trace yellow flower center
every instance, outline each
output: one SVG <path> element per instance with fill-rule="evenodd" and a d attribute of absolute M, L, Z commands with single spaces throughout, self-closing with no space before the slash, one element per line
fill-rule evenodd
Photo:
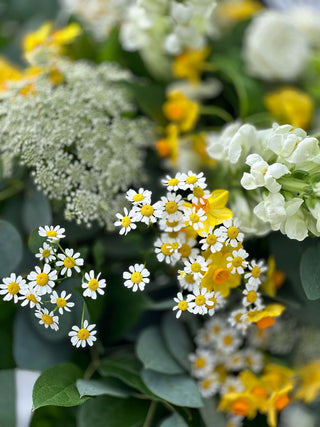
<path fill-rule="evenodd" d="M 139 272 L 135 272 L 131 274 L 131 281 L 136 284 L 138 284 L 142 281 L 143 277 L 141 273 Z"/>
<path fill-rule="evenodd" d="M 85 340 L 89 338 L 90 334 L 90 332 L 85 328 L 83 328 L 78 331 L 77 336 L 80 340 Z"/>
<path fill-rule="evenodd" d="M 213 234 L 209 235 L 206 239 L 206 243 L 211 246 L 212 245 L 214 245 L 217 241 L 217 237 Z"/>
<path fill-rule="evenodd" d="M 226 335 L 223 340 L 223 341 L 226 346 L 230 346 L 233 342 L 233 337 L 228 335 Z"/>
<path fill-rule="evenodd" d="M 207 380 L 203 380 L 201 384 L 202 386 L 202 388 L 206 389 L 210 387 L 211 383 L 211 381 Z"/>
<path fill-rule="evenodd" d="M 176 178 L 172 178 L 168 181 L 168 185 L 171 186 L 175 186 L 179 184 L 179 180 Z"/>
<path fill-rule="evenodd" d="M 178 234 L 178 232 L 168 232 L 168 236 L 171 238 L 177 238 Z"/>
<path fill-rule="evenodd" d="M 201 306 L 205 304 L 206 302 L 206 300 L 204 296 L 202 295 L 198 295 L 195 299 L 195 301 L 196 305 Z"/>
<path fill-rule="evenodd" d="M 57 236 L 57 232 L 53 230 L 48 230 L 50 231 L 46 231 L 46 235 L 49 237 L 55 237 Z"/>
<path fill-rule="evenodd" d="M 214 283 L 218 284 L 222 284 L 226 282 L 229 278 L 230 274 L 229 273 L 226 269 L 220 268 L 219 268 L 214 271 L 212 279 L 213 279 Z"/>
<path fill-rule="evenodd" d="M 42 272 L 43 273 L 38 274 L 36 278 L 36 283 L 40 286 L 44 286 L 48 283 L 49 279 L 49 277 L 46 273 Z"/>
<path fill-rule="evenodd" d="M 180 302 L 179 300 L 178 306 L 179 310 L 184 311 L 186 311 L 188 307 L 188 302 L 185 300 L 181 300 Z"/>
<path fill-rule="evenodd" d="M 59 308 L 62 308 L 66 306 L 67 304 L 66 300 L 64 298 L 60 297 L 58 299 L 57 297 L 56 303 Z"/>
<path fill-rule="evenodd" d="M 174 228 L 175 227 L 179 224 L 179 221 L 169 221 L 167 218 L 166 223 L 168 227 L 170 227 Z"/>
<path fill-rule="evenodd" d="M 46 314 L 42 314 L 42 318 L 41 318 L 44 323 L 48 325 L 49 325 L 53 324 L 53 319 L 50 315 Z"/>
<path fill-rule="evenodd" d="M 169 214 L 173 214 L 178 211 L 178 206 L 176 202 L 174 201 L 170 201 L 166 203 L 165 208 L 166 212 Z"/>
<path fill-rule="evenodd" d="M 194 363 L 195 367 L 200 369 L 206 366 L 206 360 L 202 357 L 198 357 L 195 361 Z"/>
<path fill-rule="evenodd" d="M 200 217 L 196 214 L 192 213 L 190 216 L 190 221 L 193 223 L 198 223 L 200 219 Z"/>
<path fill-rule="evenodd" d="M 178 249 L 179 245 L 179 243 L 177 242 L 173 242 L 171 245 L 171 246 L 174 251 Z"/>
<path fill-rule="evenodd" d="M 238 256 L 237 256 L 232 260 L 232 264 L 235 268 L 236 266 L 236 268 L 241 266 L 243 261 L 242 257 Z"/>
<path fill-rule="evenodd" d="M 14 295 L 18 293 L 20 289 L 20 286 L 15 282 L 11 282 L 8 286 L 8 292 L 13 295 Z"/>
<path fill-rule="evenodd" d="M 212 304 L 214 305 L 208 306 L 208 308 L 212 308 L 216 307 L 217 303 L 217 299 L 214 297 L 213 297 L 208 300 L 214 303 Z"/>
<path fill-rule="evenodd" d="M 126 228 L 130 226 L 131 222 L 131 220 L 129 216 L 124 216 L 121 221 L 122 226 Z"/>
<path fill-rule="evenodd" d="M 48 249 L 44 249 L 42 252 L 43 259 L 44 258 L 46 258 L 50 256 L 50 250 Z"/>
<path fill-rule="evenodd" d="M 188 244 L 184 243 L 184 245 L 183 243 L 179 249 L 179 253 L 180 252 L 182 257 L 187 258 L 191 253 L 191 248 Z"/>
<path fill-rule="evenodd" d="M 192 175 L 193 176 L 188 176 L 186 179 L 186 183 L 189 184 L 193 184 L 197 182 L 198 180 L 198 178 L 196 176 Z"/>
<path fill-rule="evenodd" d="M 99 285 L 99 283 L 97 279 L 93 278 L 94 279 L 90 279 L 90 281 L 88 283 L 88 288 L 93 291 L 96 291 L 98 289 Z"/>
<path fill-rule="evenodd" d="M 150 217 L 154 212 L 154 208 L 150 205 L 147 204 L 142 207 L 140 211 L 143 216 Z"/>
<path fill-rule="evenodd" d="M 69 256 L 64 259 L 64 265 L 65 267 L 70 269 L 74 267 L 76 263 L 74 258 Z"/>
<path fill-rule="evenodd" d="M 31 295 L 26 296 L 26 299 L 33 302 L 33 303 L 37 304 L 38 301 L 37 300 L 34 294 L 29 294 Z"/>
<path fill-rule="evenodd" d="M 227 233 L 228 237 L 231 239 L 236 239 L 239 233 L 239 231 L 237 227 L 233 226 L 232 226 L 228 228 Z"/>
<path fill-rule="evenodd" d="M 161 247 L 161 251 L 165 256 L 169 256 L 173 253 L 173 249 L 170 243 L 163 243 Z"/>
<path fill-rule="evenodd" d="M 191 284 L 195 282 L 195 280 L 193 274 L 189 273 L 190 274 L 186 274 L 185 279 L 187 283 Z"/>
<path fill-rule="evenodd" d="M 241 321 L 242 313 L 238 313 L 234 318 L 237 323 L 241 323 Z"/>
<path fill-rule="evenodd" d="M 198 198 L 202 198 L 204 194 L 204 190 L 200 187 L 195 187 L 193 190 L 193 195 Z"/>
<path fill-rule="evenodd" d="M 138 193 L 137 195 L 136 193 L 133 197 L 133 200 L 136 202 L 142 202 L 140 201 L 144 200 L 145 196 L 143 194 Z"/>
<path fill-rule="evenodd" d="M 252 277 L 256 278 L 260 277 L 261 272 L 259 267 L 258 266 L 254 266 L 256 267 L 253 267 L 251 272 L 252 276 Z"/>
<path fill-rule="evenodd" d="M 216 327 L 215 325 L 212 329 L 212 333 L 215 335 L 218 335 L 220 333 L 221 327 L 216 325 Z"/>
<path fill-rule="evenodd" d="M 193 273 L 197 273 L 201 272 L 201 264 L 197 262 L 195 262 L 191 264 L 191 270 Z"/>
<path fill-rule="evenodd" d="M 257 293 L 254 291 L 252 290 L 248 292 L 247 297 L 247 301 L 250 303 L 254 303 L 256 301 L 257 297 Z"/>

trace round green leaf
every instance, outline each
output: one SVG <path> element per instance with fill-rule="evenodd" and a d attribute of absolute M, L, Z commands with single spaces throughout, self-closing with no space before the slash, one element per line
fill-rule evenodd
<path fill-rule="evenodd" d="M 43 193 L 32 186 L 29 190 L 23 204 L 22 211 L 23 224 L 27 232 L 30 232 L 41 225 L 45 224 L 50 225 L 52 220 L 51 208 L 50 203 L 48 199 Z"/>
<path fill-rule="evenodd" d="M 161 423 L 159 427 L 188 427 L 188 426 L 181 416 L 176 413 L 174 413 L 163 421 Z"/>
<path fill-rule="evenodd" d="M 76 365 L 69 363 L 64 363 L 50 368 L 43 372 L 37 380 L 34 386 L 33 393 L 33 403 L 34 409 L 49 405 L 63 406 L 67 407 L 80 405 L 88 399 L 84 398 L 80 398 L 79 393 L 76 387 L 76 380 L 82 376 L 82 371 Z"/>
<path fill-rule="evenodd" d="M 144 382 L 153 393 L 165 400 L 175 405 L 196 408 L 200 408 L 203 404 L 197 384 L 188 375 L 167 375 L 157 372 L 151 370 L 143 369 L 141 375 Z"/>
<path fill-rule="evenodd" d="M 39 252 L 39 248 L 43 246 L 43 243 L 47 241 L 47 239 L 45 238 L 40 236 L 38 231 L 39 229 L 39 227 L 38 227 L 32 231 L 29 237 L 28 242 L 28 246 L 31 251 L 31 252 L 35 254 Z"/>
<path fill-rule="evenodd" d="M 319 264 L 320 256 L 320 245 L 319 245 L 308 248 L 304 253 L 301 260 L 300 269 L 300 274 L 303 287 L 308 299 L 315 300 L 320 298 L 320 262 Z"/>
<path fill-rule="evenodd" d="M 85 396 L 93 396 L 108 395 L 116 397 L 124 398 L 129 396 L 128 388 L 125 387 L 121 382 L 111 378 L 107 378 L 100 380 L 91 380 L 77 379 L 76 384 L 80 397 Z"/>
<path fill-rule="evenodd" d="M 14 226 L 7 222 L 0 219 L 0 234 L 1 238 L 0 253 L 0 276 L 5 276 L 14 271 L 20 262 L 22 258 L 23 252 L 23 248 L 22 241 L 20 235 Z"/>
<path fill-rule="evenodd" d="M 183 368 L 181 367 L 171 355 L 167 349 L 163 338 L 161 334 L 160 328 L 154 327 L 153 326 L 144 330 L 140 335 L 138 339 L 136 350 L 138 356 L 146 369 L 151 369 L 155 371 L 170 374 L 179 374 L 184 372 Z"/>

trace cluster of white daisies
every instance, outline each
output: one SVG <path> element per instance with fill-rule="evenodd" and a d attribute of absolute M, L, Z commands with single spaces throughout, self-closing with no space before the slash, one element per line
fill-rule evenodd
<path fill-rule="evenodd" d="M 242 320 L 237 322 L 237 328 L 244 330 L 247 326 L 247 311 L 259 311 L 264 308 L 259 288 L 264 279 L 267 268 L 264 261 L 247 260 L 249 255 L 243 247 L 244 234 L 239 229 L 239 220 L 232 218 L 224 220 L 223 215 L 215 222 L 210 218 L 212 210 L 216 209 L 214 216 L 219 218 L 219 208 L 226 209 L 222 204 L 215 206 L 214 200 L 219 198 L 224 191 L 219 189 L 212 193 L 206 189 L 207 185 L 203 172 L 197 174 L 189 170 L 188 174 L 178 173 L 173 177 L 168 176 L 161 181 L 167 190 L 167 194 L 153 204 L 151 191 L 141 188 L 137 191 L 130 189 L 125 197 L 132 203 L 131 211 L 124 207 L 124 214 L 117 213 L 117 220 L 113 225 L 120 227 L 119 234 L 124 235 L 137 228 L 137 223 L 142 222 L 148 225 L 158 223 L 161 233 L 154 243 L 154 250 L 158 260 L 173 265 L 179 263 L 178 280 L 181 288 L 189 292 L 185 298 L 180 291 L 174 299 L 177 319 L 184 310 L 196 314 L 213 316 L 217 309 L 224 307 L 231 288 L 239 286 L 243 277 L 245 285 L 242 291 Z M 143 264 L 136 264 L 129 267 L 129 272 L 123 273 L 124 285 L 134 291 L 143 290 L 149 281 L 150 273 Z"/>
<path fill-rule="evenodd" d="M 16 303 L 20 302 L 22 306 L 28 306 L 32 309 L 35 309 L 35 316 L 39 319 L 39 323 L 46 328 L 50 328 L 56 331 L 59 329 L 59 315 L 63 315 L 65 311 L 70 312 L 75 305 L 70 299 L 73 295 L 63 290 L 59 293 L 56 289 L 63 280 L 71 277 L 74 272 L 79 273 L 85 261 L 80 257 L 80 253 L 68 248 L 64 250 L 59 243 L 61 239 L 65 237 L 65 229 L 59 226 L 49 226 L 39 227 L 38 234 L 46 240 L 35 256 L 39 259 L 41 266 L 37 266 L 24 278 L 13 273 L 8 277 L 3 278 L 0 288 L 0 293 L 5 301 L 12 301 Z M 96 338 L 95 324 L 90 325 L 88 321 L 82 318 L 80 328 L 74 325 L 69 333 L 72 344 L 77 347 L 92 346 Z M 101 272 L 97 276 L 92 269 L 89 273 L 85 272 L 82 284 L 83 292 L 83 296 L 96 299 L 98 295 L 103 295 L 106 284 L 105 279 L 100 279 Z"/>

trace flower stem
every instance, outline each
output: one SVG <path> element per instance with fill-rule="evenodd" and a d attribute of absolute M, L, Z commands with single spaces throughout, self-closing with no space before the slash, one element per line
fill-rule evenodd
<path fill-rule="evenodd" d="M 156 401 L 152 401 L 149 408 L 146 418 L 144 422 L 143 427 L 150 427 L 152 426 L 152 422 L 155 412 L 157 404 L 157 402 Z"/>

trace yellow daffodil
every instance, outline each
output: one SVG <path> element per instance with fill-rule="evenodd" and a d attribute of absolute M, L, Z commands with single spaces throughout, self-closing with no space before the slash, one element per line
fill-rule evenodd
<path fill-rule="evenodd" d="M 0 92 L 2 92 L 6 91 L 10 82 L 17 81 L 21 80 L 22 76 L 22 72 L 16 67 L 4 58 L 0 57 Z"/>
<path fill-rule="evenodd" d="M 218 407 L 218 411 L 222 411 L 229 412 L 233 413 L 235 415 L 244 416 L 250 419 L 255 417 L 258 409 L 257 405 L 258 403 L 257 399 L 251 394 L 245 391 L 240 393 L 238 392 L 233 392 L 225 393 L 222 397 L 219 403 Z"/>
<path fill-rule="evenodd" d="M 269 296 L 273 297 L 276 295 L 277 291 L 283 284 L 286 278 L 285 274 L 281 271 L 276 269 L 276 267 L 275 260 L 273 256 L 268 257 L 268 269 L 266 273 L 267 278 L 266 278 L 265 282 L 262 283 L 261 288 L 262 291 Z"/>
<path fill-rule="evenodd" d="M 233 23 L 248 19 L 250 18 L 260 11 L 263 7 L 260 1 L 254 0 L 229 0 L 224 2 L 219 3 L 216 11 L 216 15 L 219 20 L 224 22 Z"/>
<path fill-rule="evenodd" d="M 211 167 L 215 167 L 217 163 L 216 160 L 215 160 L 208 156 L 207 151 L 207 147 L 208 143 L 206 139 L 206 134 L 204 133 L 198 133 L 200 134 L 195 134 L 191 136 L 192 148 L 194 152 L 198 154 L 201 160 L 202 164 Z"/>
<path fill-rule="evenodd" d="M 174 124 L 169 124 L 166 128 L 166 132 L 167 136 L 156 141 L 156 147 L 159 157 L 164 158 L 168 158 L 168 156 L 175 167 L 177 165 L 179 149 L 179 132 L 178 127 Z"/>
<path fill-rule="evenodd" d="M 257 310 L 249 312 L 247 316 L 248 321 L 251 322 L 256 323 L 259 329 L 265 329 L 271 326 L 275 323 L 275 317 L 276 317 L 280 316 L 285 309 L 284 305 L 278 304 L 268 304 L 265 308 L 261 310 Z"/>
<path fill-rule="evenodd" d="M 268 111 L 282 124 L 286 124 L 288 123 L 295 127 L 306 129 L 308 129 L 314 113 L 314 107 L 312 98 L 306 93 L 293 87 L 283 87 L 276 91 L 268 94 L 264 97 L 264 103 Z"/>
<path fill-rule="evenodd" d="M 198 50 L 189 50 L 179 55 L 174 59 L 173 66 L 173 72 L 175 76 L 181 79 L 188 79 L 191 83 L 196 84 L 199 82 L 201 74 L 203 70 L 203 65 L 210 52 L 210 48 L 208 47 Z"/>
<path fill-rule="evenodd" d="M 277 427 L 277 416 L 278 412 L 280 412 L 289 404 L 291 400 L 288 394 L 293 389 L 293 383 L 288 383 L 280 390 L 274 391 L 266 402 L 264 406 L 261 410 L 261 412 L 267 414 L 267 421 L 270 427 Z"/>
<path fill-rule="evenodd" d="M 193 129 L 199 116 L 199 104 L 190 100 L 182 93 L 178 91 L 175 91 L 168 94 L 168 99 L 163 105 L 163 110 L 164 114 L 169 121 L 178 126 L 179 130 L 183 132 L 187 132 Z"/>
<path fill-rule="evenodd" d="M 320 391 L 320 360 L 313 360 L 306 365 L 301 368 L 297 370 L 298 378 L 300 379 L 300 383 L 298 388 L 294 396 L 295 398 L 303 401 L 307 403 L 310 403 L 316 399 Z"/>
<path fill-rule="evenodd" d="M 265 366 L 262 377 L 261 378 L 264 383 L 274 391 L 283 389 L 282 388 L 289 382 L 293 384 L 294 371 L 287 367 L 275 364 L 269 364 Z"/>

